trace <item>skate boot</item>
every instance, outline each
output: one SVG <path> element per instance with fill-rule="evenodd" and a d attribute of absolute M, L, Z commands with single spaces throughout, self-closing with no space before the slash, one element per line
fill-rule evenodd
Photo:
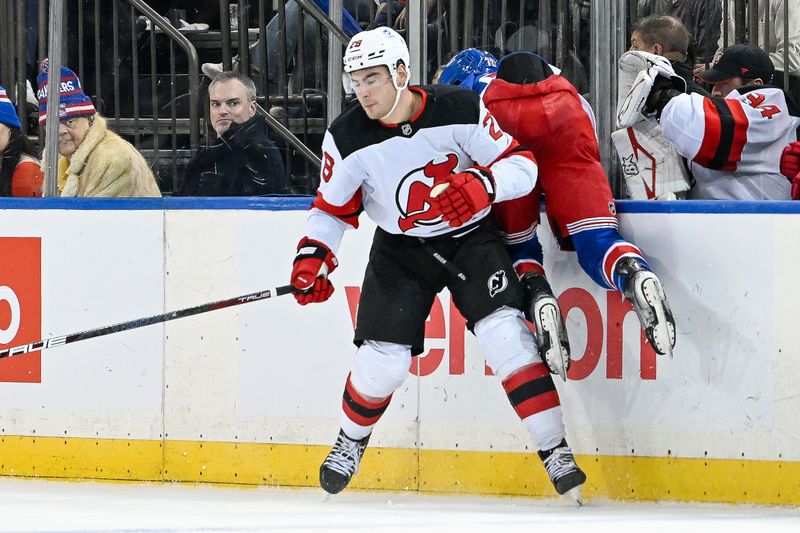
<path fill-rule="evenodd" d="M 361 440 L 352 440 L 340 429 L 336 442 L 320 468 L 320 484 L 323 489 L 330 494 L 336 494 L 343 490 L 358 470 L 359 464 L 369 440 L 369 435 Z"/>
<path fill-rule="evenodd" d="M 579 488 L 586 480 L 586 475 L 577 465 L 571 450 L 567 445 L 566 440 L 564 438 L 556 447 L 549 450 L 539 451 L 538 454 L 544 465 L 548 475 L 558 494 L 562 495 L 568 492 L 580 505 L 582 502 Z"/>
<path fill-rule="evenodd" d="M 625 278 L 623 291 L 624 295 L 632 304 L 638 316 L 647 339 L 650 344 L 658 354 L 671 356 L 676 341 L 675 322 L 661 283 L 656 275 L 644 267 L 640 261 L 632 257 L 627 257 L 620 260 L 616 267 L 616 273 Z"/>
<path fill-rule="evenodd" d="M 570 347 L 564 322 L 558 302 L 549 284 L 544 276 L 536 272 L 529 272 L 522 276 L 521 280 L 525 293 L 526 309 L 529 320 L 535 324 L 539 354 L 541 358 L 547 365 L 551 373 L 557 374 L 566 382 L 566 373 L 570 365 Z"/>

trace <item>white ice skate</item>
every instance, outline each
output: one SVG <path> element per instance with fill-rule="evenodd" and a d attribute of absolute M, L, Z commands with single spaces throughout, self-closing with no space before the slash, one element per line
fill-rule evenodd
<path fill-rule="evenodd" d="M 541 358 L 547 365 L 551 373 L 558 374 L 565 382 L 570 363 L 570 347 L 562 314 L 557 300 L 553 293 L 551 288 L 545 277 L 537 273 L 531 272 L 524 275 L 521 279 L 525 292 L 528 318 L 535 324 L 539 354 Z"/>
<path fill-rule="evenodd" d="M 658 354 L 672 357 L 676 339 L 675 322 L 660 280 L 654 273 L 648 270 L 636 258 L 628 257 L 620 260 L 617 266 L 617 273 L 625 277 L 624 295 L 633 305 L 649 343 Z"/>

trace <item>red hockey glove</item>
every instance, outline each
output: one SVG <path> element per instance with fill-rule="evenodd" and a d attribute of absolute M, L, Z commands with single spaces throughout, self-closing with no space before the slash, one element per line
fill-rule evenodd
<path fill-rule="evenodd" d="M 339 265 L 335 256 L 327 246 L 320 242 L 303 237 L 298 245 L 291 277 L 291 284 L 298 290 L 293 294 L 299 304 L 303 305 L 323 302 L 330 298 L 335 289 L 326 276 Z"/>
<path fill-rule="evenodd" d="M 796 142 L 791 142 L 783 150 L 780 162 L 780 172 L 791 181 L 800 171 L 800 142 L 794 141 Z"/>
<path fill-rule="evenodd" d="M 795 141 L 786 146 L 783 150 L 780 162 L 780 172 L 792 182 L 791 196 L 793 200 L 800 200 L 800 142 Z"/>
<path fill-rule="evenodd" d="M 480 167 L 473 167 L 467 169 L 463 172 L 447 176 L 445 181 L 432 189 L 429 202 L 434 209 L 438 210 L 444 220 L 448 222 L 450 226 L 459 227 L 468 221 L 476 214 L 491 205 L 495 197 L 495 183 L 491 172 L 488 168 Z"/>

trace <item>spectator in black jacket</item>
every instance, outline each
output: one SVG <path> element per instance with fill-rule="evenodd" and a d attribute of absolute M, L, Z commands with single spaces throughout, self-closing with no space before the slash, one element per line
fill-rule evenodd
<path fill-rule="evenodd" d="M 247 196 L 285 193 L 287 189 L 287 180 L 279 151 L 268 136 L 266 121 L 256 114 L 256 89 L 252 80 L 238 73 L 224 72 L 215 78 L 209 86 L 210 116 L 212 126 L 219 138 L 214 144 L 199 150 L 187 165 L 185 180 L 179 194 L 189 196 Z"/>

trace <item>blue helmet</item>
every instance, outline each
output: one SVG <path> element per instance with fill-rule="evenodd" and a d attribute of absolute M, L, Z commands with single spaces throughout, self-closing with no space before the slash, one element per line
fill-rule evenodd
<path fill-rule="evenodd" d="M 470 48 L 461 51 L 450 60 L 441 72 L 437 83 L 459 85 L 474 91 L 480 95 L 487 83 L 479 81 L 483 76 L 498 72 L 498 61 L 492 54 L 474 48 Z"/>

